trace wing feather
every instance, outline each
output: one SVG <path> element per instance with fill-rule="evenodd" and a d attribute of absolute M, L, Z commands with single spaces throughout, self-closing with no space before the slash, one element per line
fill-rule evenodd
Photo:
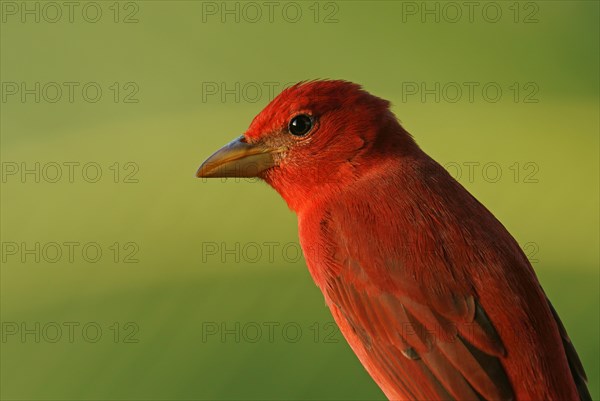
<path fill-rule="evenodd" d="M 587 376 L 580 359 L 576 351 L 558 314 L 548 299 L 548 303 L 559 328 L 561 335 L 563 346 L 568 360 L 569 366 L 579 393 L 580 399 L 582 401 L 593 401 L 587 387 Z"/>
<path fill-rule="evenodd" d="M 396 391 L 416 399 L 497 400 L 513 400 L 513 392 L 498 356 L 505 352 L 496 332 L 474 296 L 454 294 L 445 303 L 442 297 L 435 298 L 444 305 L 435 304 L 425 305 L 406 296 L 399 296 L 385 292 L 366 291 L 341 274 L 328 280 L 327 298 L 332 302 L 360 340 L 381 375 L 396 386 Z M 357 269 L 355 261 L 352 268 Z"/>

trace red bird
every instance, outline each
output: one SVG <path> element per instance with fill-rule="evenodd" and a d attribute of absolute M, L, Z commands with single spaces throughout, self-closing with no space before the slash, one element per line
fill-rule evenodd
<path fill-rule="evenodd" d="M 197 177 L 260 177 L 277 190 L 298 217 L 301 244 L 310 273 L 321 290 L 333 316 L 357 357 L 390 400 L 591 400 L 582 364 L 557 314 L 544 293 L 526 256 L 504 226 L 442 167 L 422 151 L 389 109 L 389 102 L 369 94 L 358 85 L 344 81 L 308 81 L 286 89 L 255 118 L 246 133 L 212 155 L 198 170 Z"/>

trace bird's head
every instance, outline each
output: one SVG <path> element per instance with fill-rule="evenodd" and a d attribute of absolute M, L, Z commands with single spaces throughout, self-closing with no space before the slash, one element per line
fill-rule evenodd
<path fill-rule="evenodd" d="M 330 188 L 338 188 L 347 184 L 372 166 L 376 160 L 387 154 L 412 151 L 416 146 L 409 134 L 403 130 L 389 109 L 389 102 L 372 95 L 365 91 L 358 85 L 346 81 L 320 80 L 299 83 L 286 89 L 274 99 L 255 117 L 247 131 L 209 157 L 200 167 L 197 173 L 197 177 L 260 177 L 276 189 L 294 210 L 300 202 Z"/>

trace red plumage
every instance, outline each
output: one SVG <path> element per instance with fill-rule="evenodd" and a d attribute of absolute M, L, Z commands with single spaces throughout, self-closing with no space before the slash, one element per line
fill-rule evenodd
<path fill-rule="evenodd" d="M 300 239 L 310 273 L 321 290 L 335 320 L 355 353 L 388 398 L 406 400 L 589 400 L 583 367 L 558 317 L 546 297 L 525 254 L 501 223 L 448 173 L 422 151 L 389 110 L 389 103 L 365 92 L 359 86 L 343 81 L 311 81 L 286 89 L 256 117 L 241 141 L 246 145 L 271 150 L 272 164 L 256 173 L 277 190 L 298 216 Z M 290 135 L 290 121 L 297 115 L 308 115 L 312 125 L 307 135 Z M 198 175 L 211 176 L 205 168 Z"/>

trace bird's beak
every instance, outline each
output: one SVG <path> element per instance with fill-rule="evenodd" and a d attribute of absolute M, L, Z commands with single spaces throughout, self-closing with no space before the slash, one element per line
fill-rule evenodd
<path fill-rule="evenodd" d="M 272 154 L 279 152 L 279 149 L 272 149 L 261 144 L 253 144 L 247 143 L 243 135 L 229 143 L 217 151 L 201 164 L 195 176 L 202 178 L 205 177 L 256 177 L 263 171 L 276 165 Z"/>

